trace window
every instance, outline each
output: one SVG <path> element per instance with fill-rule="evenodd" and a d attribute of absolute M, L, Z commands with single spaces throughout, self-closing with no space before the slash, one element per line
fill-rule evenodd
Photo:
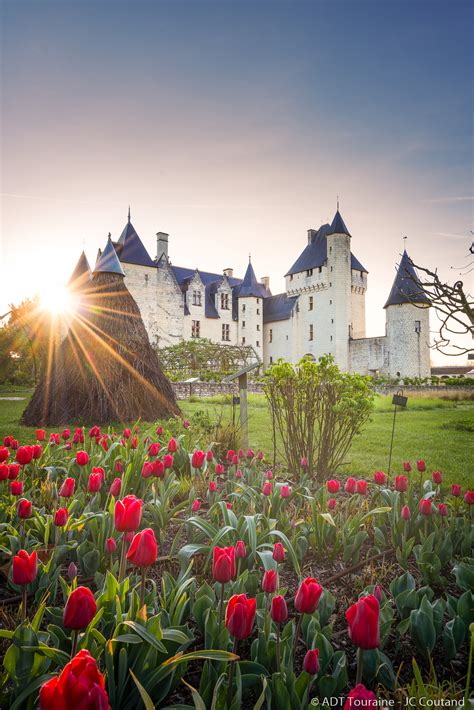
<path fill-rule="evenodd" d="M 335 323 L 334 322 L 334 320 L 332 317 L 331 319 L 331 324 Z"/>
<path fill-rule="evenodd" d="M 332 245 L 329 249 L 329 253 L 332 253 Z"/>
<path fill-rule="evenodd" d="M 293 274 L 291 274 L 290 277 L 290 281 L 294 280 L 293 279 Z"/>
<path fill-rule="evenodd" d="M 319 266 L 318 268 L 318 272 L 321 273 L 322 273 L 322 266 Z"/>
<path fill-rule="evenodd" d="M 331 283 L 330 281 L 329 286 L 332 287 L 332 282 Z"/>
<path fill-rule="evenodd" d="M 258 323 L 256 327 L 257 331 L 260 331 L 260 326 Z"/>
<path fill-rule="evenodd" d="M 331 266 L 330 269 L 331 272 L 333 272 L 333 266 Z"/>
<path fill-rule="evenodd" d="M 312 269 L 307 269 L 306 274 L 307 277 L 309 277 L 313 275 L 313 269 L 311 268 Z"/>
<path fill-rule="evenodd" d="M 417 333 L 421 333 L 421 321 L 417 320 L 415 322 L 415 332 Z"/>
<path fill-rule="evenodd" d="M 201 306 L 201 292 L 198 290 L 194 290 L 193 293 L 192 303 L 197 306 Z"/>
<path fill-rule="evenodd" d="M 332 305 L 332 299 L 330 299 L 329 304 Z"/>
<path fill-rule="evenodd" d="M 269 329 L 269 341 L 267 342 L 272 343 L 273 341 L 273 330 L 271 329 Z"/>
<path fill-rule="evenodd" d="M 258 305 L 260 301 L 258 297 L 257 299 L 257 303 Z"/>
<path fill-rule="evenodd" d="M 330 339 L 331 343 L 333 341 L 333 337 L 331 334 Z"/>
<path fill-rule="evenodd" d="M 222 340 L 225 341 L 230 341 L 230 325 L 228 324 L 223 324 L 222 327 Z"/>
<path fill-rule="evenodd" d="M 225 293 L 221 293 L 221 309 L 224 310 L 229 310 L 229 294 Z"/>
<path fill-rule="evenodd" d="M 273 363 L 273 358 L 271 355 L 269 359 L 270 364 Z"/>
<path fill-rule="evenodd" d="M 246 309 L 246 305 L 244 303 L 242 306 L 242 312 L 245 312 Z"/>
<path fill-rule="evenodd" d="M 309 296 L 309 310 L 312 311 L 313 309 L 313 296 Z"/>
<path fill-rule="evenodd" d="M 309 327 L 309 339 L 311 342 L 314 338 L 314 328 L 313 324 L 310 324 Z"/>
<path fill-rule="evenodd" d="M 256 341 L 256 347 L 260 347 L 260 345 L 259 341 Z"/>
<path fill-rule="evenodd" d="M 256 310 L 257 315 L 260 315 L 260 310 L 258 307 Z"/>
<path fill-rule="evenodd" d="M 193 338 L 199 338 L 200 336 L 200 321 L 196 320 L 192 320 L 192 332 L 191 334 Z"/>
<path fill-rule="evenodd" d="M 246 341 L 245 337 L 242 337 L 242 345 L 245 345 Z"/>
<path fill-rule="evenodd" d="M 245 321 L 242 321 L 242 328 L 245 328 Z"/>
<path fill-rule="evenodd" d="M 149 277 L 148 273 L 147 275 L 146 273 L 144 277 L 145 283 L 145 285 L 148 285 Z"/>

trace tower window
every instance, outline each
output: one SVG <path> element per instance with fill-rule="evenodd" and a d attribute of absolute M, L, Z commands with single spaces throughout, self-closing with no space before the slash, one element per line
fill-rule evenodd
<path fill-rule="evenodd" d="M 246 309 L 246 305 L 244 303 L 242 306 L 242 312 L 245 312 Z"/>
<path fill-rule="evenodd" d="M 260 345 L 259 341 L 256 341 L 256 347 L 260 347 Z"/>
<path fill-rule="evenodd" d="M 199 338 L 200 336 L 200 321 L 196 320 L 192 320 L 192 332 L 191 334 L 193 338 Z"/>
<path fill-rule="evenodd" d="M 269 341 L 267 342 L 272 343 L 273 341 L 273 330 L 271 329 L 269 329 Z"/>
<path fill-rule="evenodd" d="M 309 296 L 309 310 L 312 311 L 313 309 L 313 296 Z"/>
<path fill-rule="evenodd" d="M 258 332 L 259 330 L 260 332 L 260 324 L 257 324 L 256 328 Z"/>
<path fill-rule="evenodd" d="M 245 321 L 242 321 L 242 328 L 245 328 Z"/>
<path fill-rule="evenodd" d="M 415 332 L 417 333 L 421 333 L 421 321 L 417 320 L 415 322 Z"/>
<path fill-rule="evenodd" d="M 273 358 L 271 355 L 269 359 L 270 364 L 273 363 Z"/>
<path fill-rule="evenodd" d="M 306 272 L 306 276 L 309 277 L 313 275 L 313 269 L 307 269 Z"/>
<path fill-rule="evenodd" d="M 332 299 L 330 299 L 329 304 L 332 305 Z"/>
<path fill-rule="evenodd" d="M 331 272 L 333 272 L 333 266 L 331 266 L 330 269 Z"/>
<path fill-rule="evenodd" d="M 224 310 L 229 310 L 229 295 L 226 293 L 221 293 L 221 309 Z"/>
<path fill-rule="evenodd" d="M 290 277 L 290 281 L 294 280 L 293 279 L 293 274 L 291 274 Z"/>
<path fill-rule="evenodd" d="M 197 306 L 201 306 L 201 291 L 197 290 L 194 290 L 193 292 L 192 303 L 193 305 Z"/>
<path fill-rule="evenodd" d="M 331 324 L 335 323 L 334 322 L 334 320 L 332 317 L 331 319 Z"/>
<path fill-rule="evenodd" d="M 309 327 L 309 339 L 311 342 L 314 338 L 314 328 L 313 324 L 310 324 Z"/>
<path fill-rule="evenodd" d="M 245 337 L 242 337 L 242 345 L 245 345 L 246 341 Z"/>
<path fill-rule="evenodd" d="M 148 285 L 149 277 L 148 273 L 147 275 L 146 273 L 144 277 L 145 283 L 145 285 Z"/>
<path fill-rule="evenodd" d="M 321 273 L 322 273 L 322 266 L 319 266 L 318 268 L 318 272 Z"/>
<path fill-rule="evenodd" d="M 257 302 L 258 305 L 260 303 L 260 299 L 258 297 L 256 302 Z"/>
<path fill-rule="evenodd" d="M 260 315 L 260 310 L 258 307 L 256 310 L 257 315 Z"/>
<path fill-rule="evenodd" d="M 330 339 L 331 343 L 333 341 L 333 337 L 331 334 Z"/>
<path fill-rule="evenodd" d="M 228 324 L 223 324 L 222 327 L 222 340 L 225 341 L 230 341 L 230 325 Z"/>

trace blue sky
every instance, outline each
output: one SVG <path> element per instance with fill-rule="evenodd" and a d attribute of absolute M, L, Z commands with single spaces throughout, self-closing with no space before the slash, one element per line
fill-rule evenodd
<path fill-rule="evenodd" d="M 407 249 L 416 261 L 436 266 L 450 279 L 464 260 L 472 227 L 473 3 L 451 1 L 217 2 L 125 2 L 28 2 L 3 0 L 2 9 L 2 262 L 5 279 L 1 303 L 27 295 L 41 278 L 67 278 L 83 245 L 91 261 L 110 230 L 115 238 L 123 227 L 130 201 L 134 225 L 154 257 L 156 231 L 170 232 L 170 253 L 173 263 L 220 272 L 227 265 L 243 273 L 249 250 L 258 275 L 270 275 L 274 293 L 283 290 L 283 275 L 306 243 L 306 230 L 332 218 L 339 194 L 342 214 L 353 236 L 352 249 L 369 271 L 368 332 L 383 333 L 383 307 L 403 244 L 401 236 L 408 235 Z"/>

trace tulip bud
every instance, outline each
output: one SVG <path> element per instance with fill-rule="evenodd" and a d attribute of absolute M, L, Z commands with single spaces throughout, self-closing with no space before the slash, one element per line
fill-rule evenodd
<path fill-rule="evenodd" d="M 46 435 L 46 434 L 45 430 L 39 429 L 37 430 L 36 431 L 36 440 L 39 441 L 45 441 Z"/>
<path fill-rule="evenodd" d="M 262 588 L 264 592 L 270 594 L 275 592 L 277 588 L 278 578 L 277 571 L 270 569 L 265 571 L 262 582 Z"/>
<path fill-rule="evenodd" d="M 427 499 L 421 499 L 419 502 L 419 509 L 421 514 L 426 516 L 431 515 L 432 511 L 432 507 L 431 500 Z"/>
<path fill-rule="evenodd" d="M 217 485 L 215 481 L 210 481 L 209 484 L 209 492 L 212 493 L 216 491 L 217 489 Z"/>
<path fill-rule="evenodd" d="M 382 471 L 376 471 L 374 474 L 374 482 L 378 485 L 385 485 L 387 480 L 387 478 L 386 474 Z"/>
<path fill-rule="evenodd" d="M 24 499 L 20 499 L 18 503 L 17 510 L 18 517 L 21 519 L 26 519 L 32 516 L 32 504 L 30 500 Z"/>
<path fill-rule="evenodd" d="M 215 467 L 215 471 L 216 475 L 222 475 L 224 472 L 224 467 L 221 463 L 217 463 Z"/>
<path fill-rule="evenodd" d="M 85 629 L 95 616 L 97 608 L 94 596 L 88 587 L 80 586 L 71 592 L 66 603 L 63 616 L 63 623 L 64 627 L 73 630 Z"/>
<path fill-rule="evenodd" d="M 473 505 L 474 503 L 474 491 L 466 491 L 463 499 L 465 504 L 466 503 L 468 505 Z"/>
<path fill-rule="evenodd" d="M 440 471 L 434 471 L 432 474 L 432 479 L 435 484 L 440 485 L 442 482 L 442 476 Z"/>
<path fill-rule="evenodd" d="M 308 459 L 304 456 L 303 456 L 300 461 L 300 464 L 302 468 L 307 468 L 308 466 Z"/>
<path fill-rule="evenodd" d="M 401 516 L 403 520 L 407 521 L 410 519 L 411 515 L 408 505 L 404 505 L 401 511 Z"/>
<path fill-rule="evenodd" d="M 455 497 L 459 497 L 461 493 L 461 486 L 458 484 L 452 484 L 452 495 Z"/>
<path fill-rule="evenodd" d="M 283 544 L 278 542 L 274 544 L 273 552 L 272 556 L 275 561 L 279 563 L 283 562 L 285 558 L 285 553 L 284 549 Z"/>
<path fill-rule="evenodd" d="M 29 584 L 34 581 L 37 575 L 37 554 L 35 550 L 30 555 L 24 550 L 20 550 L 18 554 L 13 557 L 12 564 L 12 579 L 14 584 L 21 586 Z"/>
<path fill-rule="evenodd" d="M 246 556 L 246 546 L 244 541 L 240 540 L 236 542 L 235 549 L 235 557 L 238 558 L 245 558 Z"/>
<path fill-rule="evenodd" d="M 305 613 L 312 614 L 316 609 L 323 590 L 321 585 L 313 577 L 306 577 L 300 584 L 296 593 L 294 603 L 295 609 L 300 613 Z"/>
<path fill-rule="evenodd" d="M 447 506 L 445 503 L 439 503 L 438 506 L 438 512 L 440 516 L 444 516 L 443 517 L 448 515 L 448 511 Z"/>
<path fill-rule="evenodd" d="M 337 503 L 336 499 L 332 498 L 327 500 L 327 506 L 328 510 L 334 510 L 336 507 Z"/>
<path fill-rule="evenodd" d="M 363 480 L 358 480 L 356 483 L 356 489 L 357 493 L 361 495 L 365 495 L 367 491 L 367 481 Z"/>
<path fill-rule="evenodd" d="M 109 494 L 115 498 L 119 496 L 121 488 L 121 484 L 122 482 L 120 478 L 115 478 L 112 483 L 109 490 Z"/>
<path fill-rule="evenodd" d="M 58 527 L 64 527 L 66 524 L 69 516 L 68 511 L 66 508 L 59 508 L 56 512 L 54 518 L 54 524 Z"/>
<path fill-rule="evenodd" d="M 277 623 L 283 623 L 287 620 L 288 616 L 288 611 L 286 601 L 282 595 L 276 595 L 272 597 L 271 610 L 271 619 Z"/>
<path fill-rule="evenodd" d="M 192 503 L 191 508 L 192 512 L 196 512 L 200 510 L 201 506 L 201 503 L 199 499 L 195 499 Z"/>
<path fill-rule="evenodd" d="M 408 490 L 408 480 L 406 476 L 404 475 L 400 475 L 395 477 L 395 487 L 396 491 L 400 492 L 404 492 Z"/>
<path fill-rule="evenodd" d="M 226 504 L 225 504 L 227 509 L 230 510 L 232 509 L 232 504 L 230 502 L 226 502 Z"/>
<path fill-rule="evenodd" d="M 319 649 L 314 649 L 312 650 L 308 650 L 304 658 L 303 665 L 304 670 L 311 675 L 315 675 L 319 672 L 320 668 L 319 657 Z"/>
<path fill-rule="evenodd" d="M 282 485 L 280 489 L 280 494 L 282 498 L 289 498 L 291 494 L 290 489 L 288 485 Z"/>
<path fill-rule="evenodd" d="M 338 492 L 340 489 L 340 482 L 334 479 L 331 479 L 326 482 L 327 490 L 330 494 L 334 494 Z"/>
<path fill-rule="evenodd" d="M 263 495 L 267 496 L 271 495 L 272 491 L 272 485 L 270 481 L 266 481 L 264 484 L 262 489 Z"/>
<path fill-rule="evenodd" d="M 87 464 L 89 460 L 89 456 L 87 452 L 82 450 L 76 452 L 76 462 L 79 466 L 84 467 L 82 466 L 88 465 Z"/>
<path fill-rule="evenodd" d="M 106 552 L 110 555 L 112 555 L 115 551 L 117 547 L 117 543 L 116 543 L 115 539 L 110 537 L 111 538 L 107 538 L 105 545 Z"/>
<path fill-rule="evenodd" d="M 408 473 L 411 472 L 412 468 L 410 462 L 404 462 L 403 465 L 404 471 Z"/>
<path fill-rule="evenodd" d="M 15 496 L 19 496 L 23 494 L 23 482 L 14 480 L 10 482 L 10 490 L 12 495 Z"/>
<path fill-rule="evenodd" d="M 426 464 L 424 460 L 417 460 L 416 464 L 418 472 L 424 472 L 426 469 Z"/>
<path fill-rule="evenodd" d="M 233 546 L 224 548 L 214 547 L 213 554 L 213 574 L 214 580 L 222 584 L 229 582 L 235 575 L 235 551 Z"/>
<path fill-rule="evenodd" d="M 127 554 L 127 559 L 136 566 L 143 568 L 153 565 L 156 561 L 158 553 L 158 547 L 154 532 L 151 528 L 147 528 L 134 536 L 129 550 Z"/>
<path fill-rule="evenodd" d="M 68 576 L 71 582 L 72 581 L 77 577 L 77 571 L 78 573 L 77 567 L 73 561 L 70 562 L 68 569 Z"/>
<path fill-rule="evenodd" d="M 242 473 L 241 469 L 237 469 L 235 475 L 237 479 L 241 479 L 243 477 L 243 473 Z"/>
<path fill-rule="evenodd" d="M 173 438 L 171 438 L 168 443 L 168 452 L 171 453 L 171 454 L 176 452 L 177 450 L 177 441 Z"/>
<path fill-rule="evenodd" d="M 157 435 L 160 436 L 163 434 L 163 428 L 164 427 L 161 426 L 157 427 L 156 432 Z"/>
<path fill-rule="evenodd" d="M 212 450 L 208 450 L 206 453 L 206 460 L 207 462 L 211 462 L 213 459 L 213 454 Z"/>
<path fill-rule="evenodd" d="M 344 488 L 345 492 L 352 494 L 355 492 L 356 488 L 356 480 L 352 477 L 350 477 L 346 480 Z"/>

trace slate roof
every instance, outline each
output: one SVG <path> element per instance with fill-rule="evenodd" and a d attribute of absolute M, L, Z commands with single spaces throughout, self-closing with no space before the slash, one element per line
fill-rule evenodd
<path fill-rule="evenodd" d="M 191 279 L 197 271 L 202 280 L 205 285 L 213 282 L 220 281 L 224 278 L 222 274 L 218 274 L 204 271 L 171 265 L 171 267 L 175 275 L 177 281 L 180 286 L 185 282 Z M 232 277 L 228 279 L 231 287 L 233 287 L 241 283 L 242 279 Z"/>
<path fill-rule="evenodd" d="M 384 307 L 406 303 L 429 304 L 429 300 L 418 281 L 418 277 L 409 256 L 405 250 L 404 250 L 399 267 L 387 301 Z"/>
<path fill-rule="evenodd" d="M 135 230 L 129 219 L 119 239 L 115 244 L 117 254 L 121 262 L 150 267 L 156 266 L 155 262 L 151 259 L 144 245 Z"/>
<path fill-rule="evenodd" d="M 84 251 L 83 251 L 72 273 L 68 283 L 68 287 L 79 288 L 85 283 L 91 279 L 91 270 L 86 256 Z"/>
<path fill-rule="evenodd" d="M 331 232 L 336 219 L 336 216 L 331 225 L 327 224 L 322 225 L 314 235 L 310 244 L 308 244 L 289 270 L 285 275 L 286 276 L 302 272 L 307 270 L 325 266 L 327 259 L 327 235 L 336 232 Z M 362 271 L 368 274 L 367 270 L 351 252 L 351 268 L 355 270 Z"/>
<path fill-rule="evenodd" d="M 258 282 L 251 262 L 249 262 L 244 278 L 238 289 L 237 297 L 250 297 L 265 298 L 271 295 L 268 289 L 262 284 Z"/>
<path fill-rule="evenodd" d="M 112 273 L 125 276 L 110 236 L 109 236 L 106 247 L 102 253 L 98 257 L 93 273 Z"/>
<path fill-rule="evenodd" d="M 351 236 L 338 209 L 337 210 L 331 225 L 328 234 L 345 234 Z"/>
<path fill-rule="evenodd" d="M 266 323 L 289 319 L 298 299 L 298 296 L 288 297 L 286 293 L 282 293 L 266 298 L 263 303 L 263 322 Z"/>

